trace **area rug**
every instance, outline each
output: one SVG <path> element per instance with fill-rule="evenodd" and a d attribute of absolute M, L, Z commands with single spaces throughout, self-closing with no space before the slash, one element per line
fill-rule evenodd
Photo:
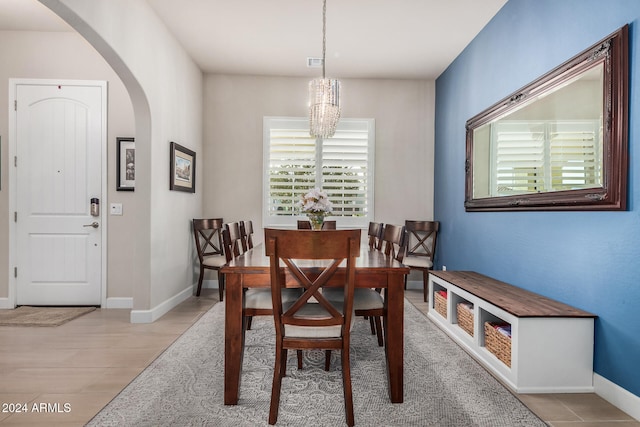
<path fill-rule="evenodd" d="M 97 307 L 45 307 L 21 306 L 11 310 L 0 310 L 0 326 L 36 326 L 40 327 L 53 326 L 58 326 L 90 312 L 94 311 Z"/>
<path fill-rule="evenodd" d="M 356 426 L 448 426 L 533 427 L 546 425 L 484 369 L 412 305 L 405 300 L 405 331 L 404 404 L 391 404 L 388 396 L 384 349 L 378 346 L 376 338 L 370 334 L 369 322 L 359 317 L 352 335 L 352 377 Z M 223 405 L 224 335 L 224 304 L 219 302 L 185 333 L 89 422 L 88 426 L 267 426 L 274 357 L 274 341 L 273 320 L 267 317 L 255 317 L 251 330 L 247 332 L 239 404 L 232 406 Z M 278 426 L 336 426 L 345 424 L 342 384 L 338 351 L 333 353 L 330 373 L 323 370 L 324 354 L 319 351 L 304 351 L 304 369 L 296 369 L 295 352 L 290 352 L 286 376 L 283 380 Z"/>

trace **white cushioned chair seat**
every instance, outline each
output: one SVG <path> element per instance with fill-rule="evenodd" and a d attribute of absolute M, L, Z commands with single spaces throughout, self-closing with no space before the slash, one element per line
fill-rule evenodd
<path fill-rule="evenodd" d="M 270 288 L 264 289 L 250 288 L 245 293 L 244 308 L 261 309 L 273 309 L 272 303 L 271 292 Z M 287 303 L 295 301 L 302 293 L 301 289 L 281 289 L 283 303 Z"/>
<path fill-rule="evenodd" d="M 221 255 L 211 255 L 213 256 L 204 257 L 203 260 L 203 265 L 209 266 L 212 267 L 221 267 L 227 263 L 225 262 L 227 262 L 225 257 Z"/>
<path fill-rule="evenodd" d="M 313 338 L 335 338 L 341 336 L 341 325 L 324 327 L 312 326 L 313 327 L 306 326 L 285 325 L 285 337 Z M 301 309 L 297 311 L 297 315 L 307 318 L 323 318 L 330 317 L 326 309 L 317 303 L 306 303 Z M 343 313 L 342 302 L 331 302 L 340 313 Z M 296 301 L 292 301 L 285 304 L 283 301 L 283 313 Z M 351 329 L 353 327 L 355 315 L 352 313 Z"/>
<path fill-rule="evenodd" d="M 373 289 L 367 288 L 356 288 L 354 291 L 354 310 L 368 310 L 382 308 L 384 307 L 384 302 L 381 294 Z M 323 294 L 329 301 L 339 301 L 343 299 L 343 289 L 333 288 L 326 288 L 323 290 Z"/>
<path fill-rule="evenodd" d="M 432 268 L 434 263 L 426 257 L 414 256 L 404 256 L 402 263 L 406 266 L 410 267 L 427 268 Z"/>

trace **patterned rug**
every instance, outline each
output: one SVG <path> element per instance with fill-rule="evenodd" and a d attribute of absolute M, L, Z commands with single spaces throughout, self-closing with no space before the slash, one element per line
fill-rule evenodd
<path fill-rule="evenodd" d="M 43 307 L 21 306 L 11 310 L 0 310 L 0 326 L 36 326 L 40 327 L 53 326 L 58 326 L 85 314 L 95 310 L 97 307 Z"/>
<path fill-rule="evenodd" d="M 384 350 L 370 333 L 369 322 L 359 317 L 352 335 L 352 352 L 351 356 L 355 419 L 358 426 L 444 426 L 530 427 L 546 425 L 411 304 L 405 300 L 405 337 L 404 404 L 391 404 L 388 397 Z M 238 427 L 267 425 L 274 359 L 273 322 L 269 317 L 254 317 L 252 329 L 247 332 L 239 405 L 226 407 L 223 403 L 224 335 L 224 304 L 218 303 L 157 359 L 96 416 L 87 426 L 221 426 Z M 331 372 L 323 371 L 324 353 L 319 351 L 305 351 L 303 370 L 297 371 L 294 352 L 290 352 L 286 376 L 283 380 L 281 400 L 277 426 L 333 426 L 345 424 L 339 353 L 333 351 Z"/>

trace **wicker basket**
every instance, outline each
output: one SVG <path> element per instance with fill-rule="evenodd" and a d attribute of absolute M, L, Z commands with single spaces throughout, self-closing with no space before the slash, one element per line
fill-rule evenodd
<path fill-rule="evenodd" d="M 496 356 L 502 362 L 509 367 L 511 367 L 511 338 L 496 330 L 493 323 L 485 322 L 484 326 L 485 336 L 485 345 L 486 349 Z"/>
<path fill-rule="evenodd" d="M 468 334 L 473 337 L 474 335 L 474 319 L 473 308 L 468 306 L 466 303 L 458 303 L 456 307 L 457 309 L 457 320 L 458 326 L 462 328 Z"/>
<path fill-rule="evenodd" d="M 438 292 L 434 292 L 434 302 L 435 310 L 442 316 L 446 319 L 447 317 L 447 299 Z"/>

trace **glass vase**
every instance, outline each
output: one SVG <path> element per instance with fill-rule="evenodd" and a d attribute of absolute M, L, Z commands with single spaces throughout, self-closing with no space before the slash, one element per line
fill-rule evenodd
<path fill-rule="evenodd" d="M 324 219 L 324 214 L 320 213 L 310 213 L 306 216 L 308 216 L 311 226 L 311 229 L 317 231 L 322 229 L 322 227 Z"/>

